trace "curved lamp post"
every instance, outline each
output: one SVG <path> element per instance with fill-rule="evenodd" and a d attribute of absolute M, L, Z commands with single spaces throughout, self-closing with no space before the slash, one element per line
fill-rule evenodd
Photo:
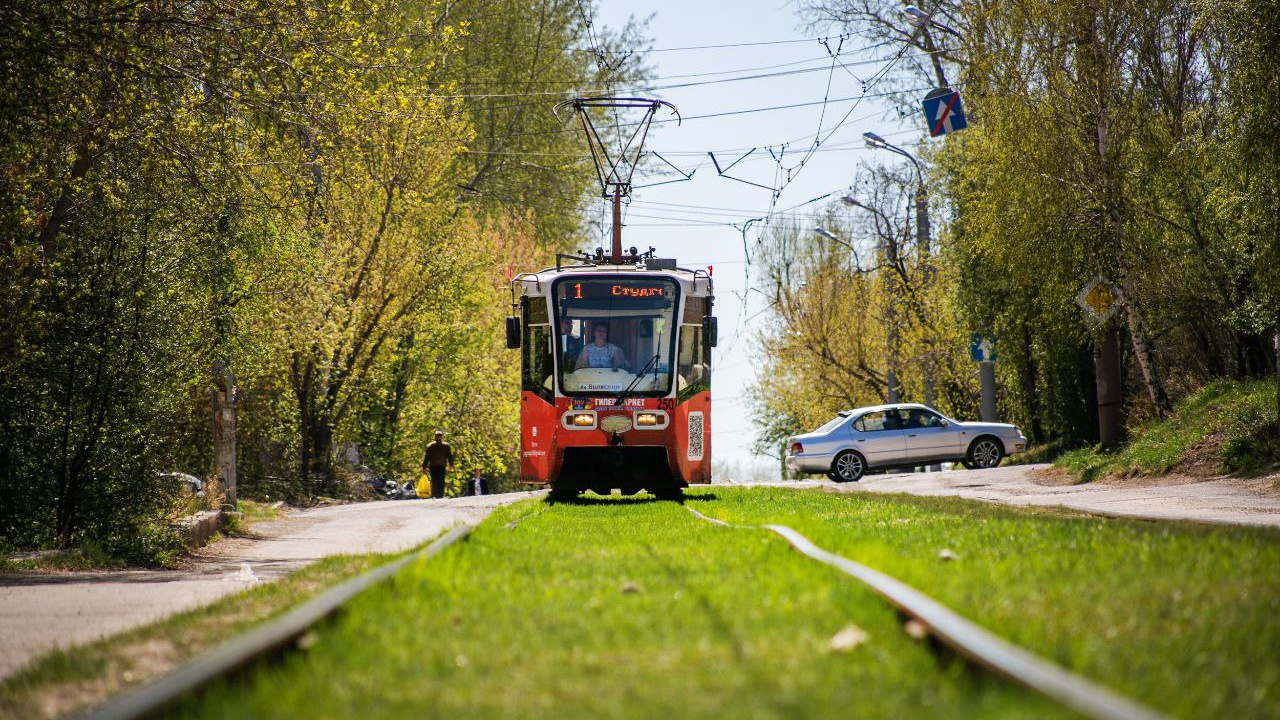
<path fill-rule="evenodd" d="M 932 271 L 930 258 L 931 232 L 929 216 L 928 195 L 922 168 L 917 158 L 909 152 L 888 142 L 874 132 L 864 132 L 863 137 L 867 147 L 874 149 L 884 149 L 904 157 L 911 162 L 917 177 L 917 186 L 914 200 L 916 215 L 916 234 L 917 244 L 923 268 L 921 278 L 926 289 L 932 282 Z M 935 393 L 932 358 L 926 355 L 924 366 L 924 386 L 925 404 L 933 407 L 935 403 Z"/>

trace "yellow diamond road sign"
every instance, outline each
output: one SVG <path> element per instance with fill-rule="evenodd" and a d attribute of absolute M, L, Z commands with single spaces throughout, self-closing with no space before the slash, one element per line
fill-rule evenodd
<path fill-rule="evenodd" d="M 1100 276 L 1095 278 L 1083 287 L 1077 297 L 1077 302 L 1091 318 L 1100 321 L 1108 319 L 1115 314 L 1119 307 L 1118 297 L 1112 285 L 1104 278 Z"/>

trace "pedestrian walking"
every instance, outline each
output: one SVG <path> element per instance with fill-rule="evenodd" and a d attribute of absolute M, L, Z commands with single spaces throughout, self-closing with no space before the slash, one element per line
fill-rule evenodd
<path fill-rule="evenodd" d="M 464 490 L 464 495 L 468 496 L 489 494 L 489 480 L 481 475 L 481 468 L 474 468 L 472 477 L 467 480 Z"/>
<path fill-rule="evenodd" d="M 429 474 L 430 479 L 432 498 L 439 499 L 444 497 L 446 471 L 453 466 L 453 456 L 451 446 L 443 440 L 444 435 L 443 431 L 437 430 L 434 435 L 434 441 L 427 446 L 422 463 L 422 470 Z"/>

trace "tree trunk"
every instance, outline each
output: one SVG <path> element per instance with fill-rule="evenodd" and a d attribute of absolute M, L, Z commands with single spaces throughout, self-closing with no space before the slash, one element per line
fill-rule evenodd
<path fill-rule="evenodd" d="M 1277 421 L 1276 430 L 1277 438 L 1280 439 L 1280 323 L 1278 323 L 1276 331 L 1273 337 L 1273 341 L 1275 368 L 1275 372 L 1277 395 Z"/>
<path fill-rule="evenodd" d="M 1154 355 L 1138 314 L 1138 310 L 1129 299 L 1127 292 L 1118 290 L 1125 314 L 1133 348 L 1150 399 L 1160 417 L 1168 415 L 1172 410 L 1171 405 L 1155 362 Z"/>
<path fill-rule="evenodd" d="M 1022 373 L 1024 405 L 1029 420 L 1030 438 L 1033 442 L 1040 443 L 1044 441 L 1044 435 L 1043 426 L 1040 415 L 1040 404 L 1038 395 L 1036 366 L 1033 351 L 1033 340 L 1030 325 L 1024 318 L 1022 325 L 1023 333 L 1024 351 L 1026 358 L 1026 371 Z"/>
<path fill-rule="evenodd" d="M 1163 417 L 1171 412 L 1171 406 L 1155 361 L 1153 353 L 1141 321 L 1137 305 L 1129 293 L 1127 263 L 1124 253 L 1124 212 L 1121 205 L 1121 190 L 1117 187 L 1116 174 L 1111 163 L 1111 151 L 1105 107 L 1098 115 L 1095 136 L 1104 195 L 1103 205 L 1105 231 L 1115 257 L 1117 277 L 1114 289 L 1121 307 L 1125 314 L 1136 358 L 1150 398 L 1159 416 Z"/>

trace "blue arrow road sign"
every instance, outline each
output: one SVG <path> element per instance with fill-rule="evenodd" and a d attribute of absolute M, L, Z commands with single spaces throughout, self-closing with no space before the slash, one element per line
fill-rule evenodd
<path fill-rule="evenodd" d="M 968 126 L 964 115 L 959 92 L 946 89 L 935 89 L 923 101 L 924 114 L 932 137 L 963 129 Z"/>
<path fill-rule="evenodd" d="M 974 362 L 995 362 L 995 343 L 993 339 L 989 338 L 984 338 L 976 333 L 971 336 L 970 354 L 971 358 Z"/>

